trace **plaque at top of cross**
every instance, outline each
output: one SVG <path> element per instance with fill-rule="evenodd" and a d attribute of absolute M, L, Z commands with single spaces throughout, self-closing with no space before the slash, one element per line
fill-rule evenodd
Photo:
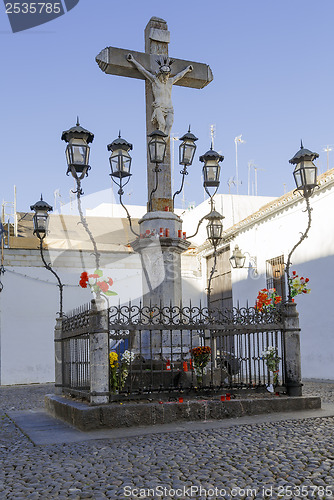
<path fill-rule="evenodd" d="M 147 136 L 157 127 L 168 135 L 168 141 L 165 160 L 161 168 L 158 187 L 154 193 L 151 210 L 173 210 L 171 183 L 170 135 L 174 114 L 171 97 L 172 86 L 177 85 L 200 89 L 204 87 L 214 79 L 210 67 L 206 64 L 176 59 L 169 59 L 168 48 L 170 37 L 166 21 L 153 17 L 146 26 L 145 33 L 145 53 L 112 47 L 106 48 L 99 53 L 96 60 L 101 70 L 108 74 L 145 80 L 146 104 L 146 124 Z M 147 156 L 147 175 L 148 193 L 155 189 L 155 175 L 153 171 L 154 166 L 150 162 L 148 153 Z"/>

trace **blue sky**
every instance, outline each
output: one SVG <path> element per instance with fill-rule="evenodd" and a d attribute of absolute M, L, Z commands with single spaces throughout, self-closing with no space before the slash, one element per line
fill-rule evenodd
<path fill-rule="evenodd" d="M 108 154 L 105 146 L 116 137 L 120 128 L 123 137 L 133 144 L 133 175 L 124 201 L 134 204 L 144 204 L 146 200 L 146 149 L 144 81 L 104 75 L 97 65 L 94 58 L 106 45 L 139 50 L 144 50 L 144 28 L 152 15 L 166 19 L 171 35 L 170 56 L 210 64 L 215 80 L 203 90 L 175 87 L 172 92 L 175 115 L 173 132 L 182 135 L 191 123 L 192 131 L 199 137 L 196 158 L 187 179 L 185 202 L 203 202 L 203 190 L 201 184 L 201 165 L 197 158 L 210 147 L 210 124 L 216 124 L 215 148 L 224 155 L 220 192 L 228 193 L 228 180 L 235 175 L 235 137 L 241 134 L 245 142 L 238 148 L 240 194 L 247 194 L 248 162 L 252 160 L 259 169 L 258 174 L 258 195 L 279 196 L 286 190 L 293 189 L 292 167 L 288 162 L 298 149 L 302 137 L 304 146 L 319 153 L 318 167 L 325 172 L 327 159 L 323 147 L 334 144 L 333 98 L 334 79 L 333 62 L 333 40 L 334 4 L 332 0 L 281 0 L 277 2 L 266 0 L 220 0 L 183 2 L 172 0 L 165 2 L 131 0 L 120 2 L 112 0 L 80 0 L 79 4 L 64 16 L 37 28 L 13 34 L 3 5 L 0 5 L 1 83 L 2 93 L 0 119 L 1 135 L 1 200 L 13 201 L 13 185 L 17 185 L 17 206 L 19 211 L 27 211 L 43 192 L 44 199 L 53 204 L 55 190 L 59 189 L 64 201 L 68 201 L 73 180 L 66 176 L 65 143 L 60 140 L 62 131 L 74 125 L 78 114 L 82 125 L 96 134 L 91 150 L 91 170 L 83 185 L 86 195 L 110 188 Z M 176 155 L 175 190 L 180 179 Z M 330 167 L 334 166 L 334 147 L 330 157 Z M 233 185 L 230 192 L 237 193 Z"/>

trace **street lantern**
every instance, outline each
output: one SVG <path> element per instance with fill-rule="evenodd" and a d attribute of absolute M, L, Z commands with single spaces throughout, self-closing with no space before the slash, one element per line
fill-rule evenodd
<path fill-rule="evenodd" d="M 204 180 L 203 185 L 206 190 L 210 187 L 214 187 L 218 189 L 220 182 L 219 180 L 220 176 L 220 171 L 221 167 L 219 163 L 224 160 L 224 157 L 212 149 L 211 145 L 211 149 L 203 155 L 199 157 L 200 161 L 204 163 L 203 170 L 203 174 Z"/>
<path fill-rule="evenodd" d="M 317 185 L 317 168 L 312 161 L 319 157 L 319 154 L 311 151 L 303 147 L 303 143 L 301 141 L 301 147 L 299 151 L 295 154 L 293 158 L 289 160 L 289 163 L 297 165 L 296 166 L 293 174 L 297 188 L 296 189 L 302 193 L 305 198 L 307 198 L 312 195 L 314 189 Z"/>
<path fill-rule="evenodd" d="M 33 234 L 36 234 L 40 240 L 44 239 L 47 233 L 49 218 L 48 212 L 54 210 L 48 203 L 44 201 L 41 194 L 41 199 L 29 208 L 35 211 L 33 218 L 34 229 Z"/>
<path fill-rule="evenodd" d="M 130 173 L 132 159 L 129 152 L 134 147 L 124 139 L 122 139 L 120 133 L 119 134 L 118 138 L 113 141 L 112 143 L 107 146 L 108 151 L 112 151 L 109 159 L 111 170 L 111 177 L 121 179 L 125 177 L 129 177 L 133 174 Z"/>
<path fill-rule="evenodd" d="M 224 218 L 220 213 L 213 209 L 205 218 L 210 221 L 209 222 L 206 229 L 207 229 L 207 233 L 208 239 L 213 246 L 216 247 L 220 242 L 222 238 L 223 225 L 221 221 Z"/>
<path fill-rule="evenodd" d="M 245 263 L 246 255 L 241 252 L 238 245 L 236 245 L 233 251 L 232 255 L 229 260 L 230 260 L 231 266 L 234 268 L 243 268 Z"/>
<path fill-rule="evenodd" d="M 168 138 L 167 134 L 157 129 L 147 136 L 151 138 L 148 144 L 149 155 L 151 163 L 163 163 L 165 157 L 166 149 L 167 144 L 165 138 Z"/>
<path fill-rule="evenodd" d="M 187 133 L 183 135 L 180 139 L 182 142 L 179 147 L 179 163 L 185 166 L 189 166 L 192 164 L 194 156 L 196 149 L 195 141 L 199 140 L 195 135 L 190 132 L 190 125 Z"/>
<path fill-rule="evenodd" d="M 88 171 L 91 167 L 89 165 L 89 156 L 90 150 L 89 143 L 93 142 L 94 136 L 92 133 L 80 126 L 78 118 L 77 125 L 62 133 L 61 139 L 68 143 L 66 150 L 66 156 L 68 167 L 67 176 L 70 172 L 77 181 L 83 179 L 85 175 L 88 176 Z"/>

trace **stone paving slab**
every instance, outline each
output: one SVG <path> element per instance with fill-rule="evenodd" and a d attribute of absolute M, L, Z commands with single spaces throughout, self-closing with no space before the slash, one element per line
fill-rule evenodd
<path fill-rule="evenodd" d="M 177 432 L 198 431 L 220 429 L 224 429 L 240 425 L 246 425 L 300 420 L 314 418 L 334 417 L 334 404 L 323 404 L 321 409 L 286 412 L 271 414 L 247 416 L 223 420 L 211 420 L 198 422 L 182 422 L 151 426 L 145 426 L 133 428 L 123 428 L 102 430 L 86 431 L 81 431 L 51 416 L 44 410 L 12 411 L 6 413 L 19 429 L 36 445 L 43 445 L 69 443 L 75 443 L 93 440 L 108 439 L 113 440 L 139 436 Z"/>

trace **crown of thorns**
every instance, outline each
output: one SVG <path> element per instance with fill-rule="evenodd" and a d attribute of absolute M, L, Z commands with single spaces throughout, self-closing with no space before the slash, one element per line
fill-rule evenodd
<path fill-rule="evenodd" d="M 169 58 L 170 57 L 160 57 L 160 58 L 156 60 L 156 61 L 160 68 L 163 66 L 167 66 L 170 67 L 174 62 L 174 60 Z"/>

